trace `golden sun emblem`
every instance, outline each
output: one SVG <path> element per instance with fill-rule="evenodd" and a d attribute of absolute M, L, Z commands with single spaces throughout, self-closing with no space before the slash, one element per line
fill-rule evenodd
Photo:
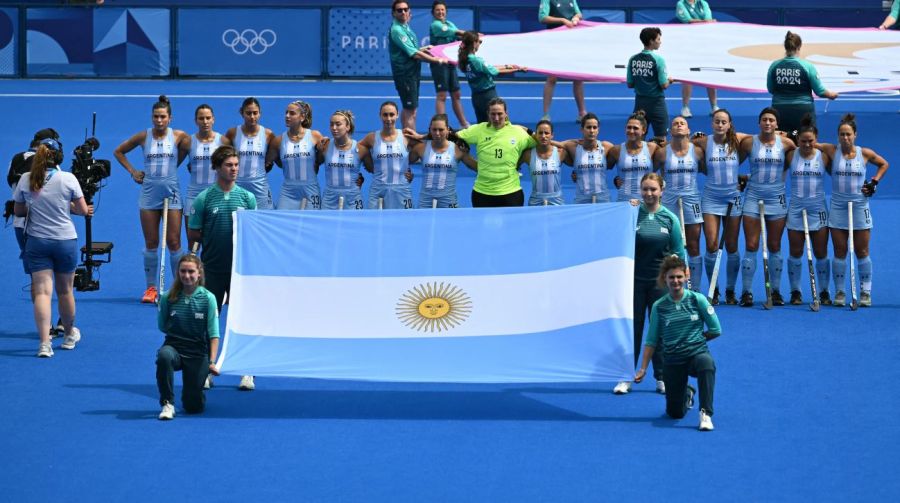
<path fill-rule="evenodd" d="M 418 285 L 402 295 L 397 304 L 395 311 L 399 320 L 407 326 L 418 331 L 438 332 L 447 331 L 465 321 L 471 313 L 472 303 L 468 296 L 458 287 L 442 282 L 434 282 Z"/>

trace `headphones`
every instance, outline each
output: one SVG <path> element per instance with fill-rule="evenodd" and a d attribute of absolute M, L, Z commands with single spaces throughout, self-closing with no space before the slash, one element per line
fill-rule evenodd
<path fill-rule="evenodd" d="M 62 147 L 61 143 L 57 140 L 50 138 L 46 138 L 48 139 L 41 140 L 39 145 L 44 145 L 51 151 L 52 155 L 50 159 L 54 166 L 62 165 L 63 159 L 63 155 Z"/>

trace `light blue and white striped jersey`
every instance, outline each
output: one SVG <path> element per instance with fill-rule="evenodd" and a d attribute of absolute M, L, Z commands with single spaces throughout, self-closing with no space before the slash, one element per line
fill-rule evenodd
<path fill-rule="evenodd" d="M 398 132 L 395 139 L 389 143 L 382 139 L 380 132 L 376 131 L 374 135 L 375 141 L 371 155 L 374 162 L 374 182 L 388 185 L 409 184 L 404 175 L 409 168 L 409 153 L 403 135 Z"/>
<path fill-rule="evenodd" d="M 442 190 L 448 188 L 455 188 L 458 165 L 458 161 L 455 160 L 455 153 L 456 145 L 451 142 L 447 142 L 447 148 L 444 152 L 440 153 L 435 152 L 432 146 L 432 142 L 429 140 L 425 142 L 424 158 L 422 162 L 423 178 L 423 189 L 428 190 Z"/>
<path fill-rule="evenodd" d="M 260 124 L 257 134 L 253 136 L 245 136 L 240 126 L 236 127 L 235 142 L 235 147 L 239 153 L 239 170 L 237 182 L 257 180 L 266 177 L 265 164 L 265 160 L 267 148 L 265 128 Z"/>
<path fill-rule="evenodd" d="M 217 178 L 216 171 L 212 168 L 211 157 L 212 153 L 222 144 L 221 139 L 221 134 L 215 133 L 211 142 L 202 142 L 194 135 L 191 136 L 191 144 L 189 156 L 189 162 L 191 175 L 190 182 L 192 185 L 207 186 L 215 182 Z"/>
<path fill-rule="evenodd" d="M 855 156 L 851 159 L 845 158 L 838 147 L 833 161 L 831 174 L 832 178 L 832 201 L 844 202 L 855 201 L 853 202 L 865 201 L 865 196 L 861 193 L 861 189 L 866 177 L 866 162 L 863 156 L 861 147 L 855 146 Z"/>
<path fill-rule="evenodd" d="M 606 162 L 606 153 L 602 143 L 598 142 L 596 150 L 586 151 L 582 145 L 577 145 L 574 163 L 574 167 L 577 174 L 577 192 L 588 195 L 606 193 L 608 192 L 606 176 L 607 165 Z"/>
<path fill-rule="evenodd" d="M 737 148 L 728 153 L 728 145 L 715 143 L 713 135 L 708 135 L 705 151 L 706 171 L 706 187 L 720 189 L 734 190 L 737 187 L 740 164 Z"/>
<path fill-rule="evenodd" d="M 771 185 L 776 184 L 783 185 L 783 175 L 785 160 L 785 156 L 783 144 L 781 137 L 777 135 L 775 137 L 775 144 L 770 146 L 762 144 L 757 134 L 753 138 L 752 148 L 749 156 L 750 176 L 750 183 L 758 185 Z"/>
<path fill-rule="evenodd" d="M 618 192 L 620 201 L 634 198 L 641 199 L 640 184 L 643 176 L 651 172 L 653 168 L 652 159 L 650 155 L 648 146 L 646 141 L 642 141 L 642 146 L 640 151 L 635 155 L 628 154 L 627 143 L 620 144 L 620 151 L 617 166 L 618 176 L 622 179 L 623 183 Z"/>
<path fill-rule="evenodd" d="M 349 188 L 356 188 L 356 183 L 360 170 L 360 161 L 357 149 L 357 141 L 352 139 L 349 150 L 343 151 L 336 148 L 333 139 L 329 144 L 325 157 L 326 175 L 326 182 L 328 187 L 344 189 Z"/>
<path fill-rule="evenodd" d="M 531 160 L 530 158 L 529 167 L 532 183 L 532 194 L 553 195 L 560 195 L 562 190 L 561 185 L 560 169 L 561 165 L 560 161 L 559 152 L 556 147 L 552 147 L 552 151 L 549 158 L 543 159 L 538 156 L 537 148 L 532 149 Z"/>
<path fill-rule="evenodd" d="M 826 173 L 825 167 L 822 160 L 821 151 L 814 149 L 814 155 L 809 159 L 804 159 L 800 154 L 799 148 L 794 151 L 794 155 L 790 165 L 790 176 L 791 198 L 804 199 L 824 199 L 824 177 Z"/>
<path fill-rule="evenodd" d="M 672 150 L 670 145 L 666 146 L 665 166 L 664 170 L 665 192 L 670 195 L 685 195 L 698 194 L 697 176 L 699 164 L 695 156 L 695 148 L 693 144 L 689 142 L 689 148 L 684 156 L 678 156 Z"/>
<path fill-rule="evenodd" d="M 144 166 L 145 176 L 152 179 L 172 178 L 177 179 L 177 160 L 178 153 L 173 130 L 167 127 L 165 137 L 161 139 L 154 139 L 152 129 L 147 129 L 145 142 L 142 146 L 144 162 Z"/>
<path fill-rule="evenodd" d="M 312 141 L 312 134 L 311 130 L 306 130 L 302 138 L 296 142 L 291 141 L 287 132 L 282 135 L 279 155 L 281 160 L 285 182 L 296 184 L 318 184 L 315 168 L 315 147 Z"/>

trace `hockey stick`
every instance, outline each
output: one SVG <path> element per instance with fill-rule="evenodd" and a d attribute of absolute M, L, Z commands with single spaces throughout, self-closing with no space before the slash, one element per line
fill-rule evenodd
<path fill-rule="evenodd" d="M 725 242 L 725 238 L 727 229 L 727 222 L 730 216 L 733 206 L 733 202 L 729 202 L 727 208 L 726 213 L 722 221 L 723 223 L 723 229 L 716 256 L 714 268 L 710 279 L 710 283 L 707 297 L 711 299 L 713 297 L 717 283 L 721 260 L 722 255 Z"/>
<path fill-rule="evenodd" d="M 802 214 L 804 226 L 805 244 L 806 248 L 811 292 L 814 301 L 810 305 L 810 309 L 815 312 L 818 312 L 820 305 L 818 295 L 812 256 L 812 251 L 810 235 L 808 226 L 807 213 L 806 209 L 802 209 Z"/>
<path fill-rule="evenodd" d="M 160 255 L 159 278 L 158 282 L 159 286 L 157 297 L 157 303 L 159 298 L 165 290 L 164 288 L 166 265 L 166 254 L 167 242 L 166 244 L 169 197 L 166 197 L 163 202 L 162 226 L 161 239 L 162 243 Z"/>
<path fill-rule="evenodd" d="M 686 233 L 684 219 L 684 215 L 682 198 L 678 197 L 678 202 L 679 214 L 682 237 L 683 241 L 686 242 Z M 684 256 L 685 264 L 688 265 L 689 259 L 686 245 L 684 248 Z M 692 290 L 692 278 L 688 274 L 687 281 L 687 286 L 689 290 Z"/>
<path fill-rule="evenodd" d="M 764 280 L 766 296 L 766 300 L 763 306 L 766 309 L 772 309 L 773 305 L 772 291 L 771 286 L 768 261 L 768 254 L 767 237 L 765 217 L 765 210 L 763 200 L 758 200 L 761 229 L 761 237 L 764 274 Z"/>
<path fill-rule="evenodd" d="M 851 298 L 850 309 L 854 311 L 858 309 L 858 301 L 856 283 L 856 268 L 854 264 L 855 252 L 854 246 L 853 213 L 853 203 L 852 201 L 848 203 L 848 258 L 850 270 L 850 280 Z"/>

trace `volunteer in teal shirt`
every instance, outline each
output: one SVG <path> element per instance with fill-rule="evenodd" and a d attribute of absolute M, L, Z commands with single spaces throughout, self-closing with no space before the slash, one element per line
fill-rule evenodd
<path fill-rule="evenodd" d="M 819 96 L 834 100 L 838 97 L 838 93 L 827 90 L 819 79 L 816 69 L 812 64 L 799 58 L 799 53 L 802 46 L 802 41 L 799 35 L 788 31 L 785 38 L 784 44 L 786 57 L 772 63 L 769 68 L 767 78 L 767 89 L 772 95 L 772 107 L 779 112 L 779 129 L 790 134 L 800 129 L 802 117 L 809 113 L 815 122 L 815 108 L 812 96 L 812 92 Z"/>
<path fill-rule="evenodd" d="M 429 47 L 420 48 L 418 38 L 408 24 L 411 18 L 410 4 L 404 0 L 394 0 L 392 7 L 393 21 L 388 34 L 388 48 L 394 82 L 402 104 L 401 119 L 404 127 L 415 129 L 416 112 L 418 107 L 421 72 L 420 59 L 430 63 L 447 64 L 446 60 L 432 56 L 428 51 Z"/>
<path fill-rule="evenodd" d="M 651 123 L 656 137 L 666 137 L 669 120 L 665 102 L 665 96 L 664 91 L 674 80 L 668 77 L 664 60 L 656 52 L 661 45 L 661 30 L 657 27 L 646 27 L 640 33 L 640 39 L 644 46 L 644 50 L 629 59 L 626 69 L 626 79 L 627 87 L 635 90 L 635 103 L 633 111 L 644 110 L 647 121 Z"/>
<path fill-rule="evenodd" d="M 446 99 L 449 91 L 453 110 L 458 120 L 460 129 L 467 128 L 469 124 L 465 116 L 461 98 L 460 86 L 456 69 L 453 65 L 443 65 L 431 62 L 430 67 L 436 93 L 435 100 L 435 114 L 446 114 Z M 430 45 L 439 45 L 452 43 L 461 38 L 464 32 L 456 27 L 454 23 L 447 18 L 447 8 L 443 0 L 437 0 L 433 3 L 431 12 L 433 19 L 429 29 Z"/>
<path fill-rule="evenodd" d="M 890 13 L 879 26 L 879 29 L 883 30 L 892 27 L 900 16 L 900 0 L 894 0 L 891 9 Z"/>
<path fill-rule="evenodd" d="M 678 0 L 676 7 L 676 16 L 681 23 L 691 24 L 717 22 L 712 16 L 710 8 L 706 0 Z M 692 91 L 692 84 L 682 82 L 682 106 L 681 115 L 687 119 L 693 116 L 689 107 Z M 717 94 L 715 88 L 708 87 L 707 92 L 711 109 L 711 114 L 716 112 L 719 108 L 717 105 Z"/>
<path fill-rule="evenodd" d="M 517 71 L 527 71 L 527 69 L 512 65 L 503 65 L 499 68 L 489 64 L 475 54 L 479 49 L 483 41 L 478 32 L 468 31 L 463 34 L 458 51 L 458 64 L 461 71 L 465 72 L 467 79 L 472 90 L 472 103 L 475 111 L 477 123 L 483 123 L 488 121 L 488 103 L 498 97 L 493 78 L 501 74 L 513 73 Z"/>

